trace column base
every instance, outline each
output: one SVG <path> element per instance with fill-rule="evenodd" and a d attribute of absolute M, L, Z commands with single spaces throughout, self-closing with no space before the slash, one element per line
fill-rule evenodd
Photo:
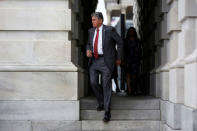
<path fill-rule="evenodd" d="M 190 108 L 183 105 L 182 108 L 182 115 L 181 113 L 182 121 L 182 131 L 197 131 L 197 109 Z"/>

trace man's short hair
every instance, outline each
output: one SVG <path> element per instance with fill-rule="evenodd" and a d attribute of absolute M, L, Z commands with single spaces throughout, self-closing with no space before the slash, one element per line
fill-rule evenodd
<path fill-rule="evenodd" d="M 103 21 L 103 14 L 100 12 L 95 12 L 91 14 L 91 17 L 94 17 L 92 16 L 99 18 L 97 19 L 102 19 Z"/>

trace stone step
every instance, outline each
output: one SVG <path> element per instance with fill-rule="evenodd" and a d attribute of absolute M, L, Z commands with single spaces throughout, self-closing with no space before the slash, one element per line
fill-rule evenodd
<path fill-rule="evenodd" d="M 145 109 L 155 110 L 159 110 L 160 108 L 160 100 L 156 98 L 146 96 L 148 97 L 112 97 L 111 104 L 111 109 L 116 110 L 130 110 L 134 109 L 135 110 L 142 109 L 147 110 Z M 95 110 L 97 105 L 97 101 L 96 101 L 95 97 L 85 97 L 87 98 L 82 98 L 80 101 L 80 109 L 85 110 Z"/>
<path fill-rule="evenodd" d="M 82 123 L 82 130 L 87 131 L 87 130 L 92 131 L 92 130 L 97 131 L 101 130 L 116 131 L 159 131 L 160 129 L 160 121 L 140 120 L 128 121 L 111 121 L 107 123 L 105 123 L 100 120 L 83 120 Z"/>
<path fill-rule="evenodd" d="M 111 113 L 111 120 L 160 120 L 160 110 L 112 110 Z M 84 120 L 102 120 L 102 119 L 104 115 L 104 111 L 88 110 L 81 110 L 81 119 Z"/>

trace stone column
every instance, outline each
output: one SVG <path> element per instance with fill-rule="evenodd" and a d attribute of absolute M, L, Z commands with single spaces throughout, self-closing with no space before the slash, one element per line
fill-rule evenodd
<path fill-rule="evenodd" d="M 176 50 L 177 44 L 177 33 L 179 29 L 180 24 L 178 24 L 178 16 L 177 12 L 178 8 L 178 4 L 176 0 L 175 0 L 168 4 L 170 5 L 167 6 L 170 6 L 169 12 L 167 14 L 167 31 L 170 36 L 170 37 L 169 41 L 166 41 L 168 44 L 166 49 L 170 49 L 165 53 L 169 53 L 168 58 L 165 65 L 161 68 L 162 73 L 161 74 L 162 79 L 161 82 L 161 98 L 164 100 L 169 100 L 169 74 L 170 64 L 176 59 L 177 55 L 177 48 Z"/>
<path fill-rule="evenodd" d="M 133 15 L 134 13 L 133 18 L 133 22 L 135 29 L 136 27 L 137 32 L 139 32 L 139 28 L 138 30 L 139 27 L 138 25 L 139 23 L 139 14 L 140 10 L 138 4 L 139 3 L 135 0 L 134 0 L 133 5 Z"/>
<path fill-rule="evenodd" d="M 155 33 L 155 41 L 157 48 L 157 52 L 156 56 L 159 62 L 159 64 L 157 61 L 157 65 L 155 71 L 155 77 L 156 87 L 152 87 L 155 89 L 155 95 L 156 97 L 160 97 L 165 100 L 169 97 L 167 95 L 168 90 L 167 90 L 168 88 L 169 87 L 164 84 L 168 83 L 168 78 L 165 77 L 166 72 L 165 67 L 167 63 L 168 65 L 168 57 L 167 53 L 168 41 L 169 37 L 167 33 L 167 23 L 166 25 L 167 18 L 168 6 L 165 1 L 161 0 L 160 0 L 157 2 L 157 6 L 155 8 L 155 22 L 157 23 L 157 27 Z"/>
<path fill-rule="evenodd" d="M 178 32 L 178 36 L 175 37 L 177 37 L 175 42 L 178 44 L 172 49 L 173 54 L 174 53 L 178 53 L 176 55 L 177 57 L 175 61 L 171 63 L 170 67 L 170 71 L 169 78 L 170 76 L 169 89 L 169 100 L 174 103 L 183 103 L 184 93 L 184 74 L 184 65 L 183 61 L 184 57 L 184 47 L 182 39 L 182 32 L 179 32 L 180 29 L 180 22 L 177 22 L 178 18 L 178 16 L 180 13 L 180 9 L 181 7 L 177 5 L 178 7 L 179 8 L 175 11 L 177 12 L 178 10 L 178 14 L 176 13 L 176 16 L 174 15 L 171 17 L 176 17 L 176 23 L 179 25 L 179 27 L 176 28 L 176 32 Z"/>
<path fill-rule="evenodd" d="M 183 68 L 179 66 L 175 66 L 177 62 L 179 48 L 181 48 L 179 43 L 178 42 L 179 34 L 181 30 L 181 25 L 178 20 L 178 13 L 179 15 L 178 8 L 178 0 L 170 0 L 172 1 L 167 1 L 167 3 L 169 6 L 169 11 L 167 15 L 167 31 L 169 35 L 169 59 L 167 68 L 166 68 L 169 73 L 168 74 L 167 79 L 168 77 L 168 82 L 166 86 L 164 86 L 164 88 L 168 87 L 168 94 L 167 92 L 168 99 L 166 99 L 165 105 L 164 109 L 166 114 L 166 124 L 164 125 L 164 129 L 165 128 L 173 130 L 180 130 L 180 114 L 181 109 L 179 104 L 175 104 L 175 103 L 179 103 L 181 101 L 179 96 L 181 96 L 182 98 L 183 94 L 182 93 L 178 94 L 177 93 L 179 90 L 181 93 L 181 88 L 182 88 L 179 82 L 183 79 Z"/>
<path fill-rule="evenodd" d="M 83 26 L 82 24 L 84 21 L 83 16 L 84 18 L 83 9 L 84 7 L 80 5 L 82 5 L 81 1 L 77 0 L 71 0 L 71 7 L 72 11 L 71 20 L 72 24 L 71 25 L 71 33 L 70 37 L 71 41 L 71 62 L 75 64 L 77 66 L 79 75 L 78 78 L 78 85 L 80 85 L 78 88 L 78 98 L 82 97 L 86 94 L 88 93 L 88 88 L 87 90 L 88 84 L 88 76 L 86 71 L 82 68 L 85 64 L 84 63 L 85 61 L 83 51 L 82 51 L 86 44 L 85 42 L 84 44 L 84 31 L 82 27 Z"/>
<path fill-rule="evenodd" d="M 126 6 L 121 6 L 121 14 L 125 14 L 126 17 Z"/>
<path fill-rule="evenodd" d="M 196 84 L 197 78 L 197 15 L 196 11 L 197 7 L 197 1 L 195 0 L 179 0 L 179 11 L 180 12 L 179 16 L 179 20 L 182 24 L 182 30 L 183 30 L 179 38 L 181 42 L 184 49 L 184 65 L 184 97 L 182 98 L 185 106 L 182 106 L 182 130 L 185 131 L 193 131 L 197 130 L 197 122 L 196 124 L 197 118 L 197 82 Z"/>
<path fill-rule="evenodd" d="M 111 11 L 113 10 L 109 10 L 108 8 L 107 13 L 108 25 L 110 25 L 111 21 Z"/>
<path fill-rule="evenodd" d="M 169 35 L 167 32 L 167 15 L 169 10 L 169 6 L 166 2 L 166 0 L 158 0 L 157 3 L 156 10 L 155 8 L 156 13 L 156 17 L 155 18 L 157 22 L 158 30 L 155 34 L 158 38 L 156 42 L 158 43 L 157 46 L 158 50 L 160 50 L 160 54 L 159 59 L 160 62 L 156 70 L 156 88 L 160 98 L 161 98 L 160 104 L 161 114 L 161 122 L 160 127 L 162 131 L 165 127 L 166 121 L 166 103 L 169 98 L 169 60 L 170 62 L 169 51 L 170 46 L 169 43 Z"/>
<path fill-rule="evenodd" d="M 77 67 L 71 62 L 71 48 L 72 44 L 70 36 L 71 28 L 71 12 L 69 0 L 24 0 L 26 1 L 16 0 L 9 1 L 0 1 L 0 51 L 0 84 L 1 82 L 0 91 L 0 120 L 1 120 L 0 124 L 1 128 L 6 129 L 24 130 L 28 131 L 32 128 L 36 130 L 47 129 L 45 128 L 56 130 L 57 127 L 60 131 L 59 124 L 62 124 L 62 131 L 65 126 L 69 129 L 72 125 L 77 131 L 80 127 L 79 118 L 79 104 L 78 97 L 79 85 L 78 81 L 80 77 L 80 74 Z"/>

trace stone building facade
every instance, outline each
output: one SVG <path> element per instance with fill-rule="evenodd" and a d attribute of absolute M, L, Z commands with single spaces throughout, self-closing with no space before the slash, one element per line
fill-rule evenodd
<path fill-rule="evenodd" d="M 67 129 L 79 130 L 81 127 L 79 110 L 79 98 L 83 96 L 85 92 L 84 87 L 87 86 L 87 73 L 83 68 L 86 62 L 84 58 L 84 41 L 86 41 L 87 34 L 83 33 L 90 27 L 89 17 L 96 7 L 97 1 L 88 2 L 87 0 L 10 0 L 1 0 L 0 5 L 0 84 L 0 131 L 22 131 L 39 130 L 44 131 L 48 129 L 53 130 L 66 128 Z"/>
<path fill-rule="evenodd" d="M 161 0 L 153 1 L 155 0 L 147 1 L 140 0 L 134 2 L 134 10 L 135 24 L 137 28 L 143 42 L 144 57 L 143 58 L 143 67 L 144 83 L 148 83 L 150 85 L 149 90 L 150 94 L 161 99 L 160 103 L 161 111 L 161 131 L 177 130 L 184 131 L 197 131 L 197 122 L 196 124 L 197 116 L 196 112 L 197 106 L 197 87 L 196 83 L 197 79 L 196 65 L 197 21 L 197 0 Z"/>
<path fill-rule="evenodd" d="M 97 0 L 2 0 L 0 3 L 0 113 L 0 131 L 34 131 L 57 130 L 81 130 L 83 124 L 80 120 L 80 98 L 86 96 L 88 92 L 87 60 L 85 57 L 85 46 L 87 38 L 87 31 L 91 26 L 90 14 L 96 9 Z M 160 99 L 161 120 L 160 125 L 160 131 L 167 131 L 175 130 L 186 131 L 197 131 L 197 125 L 197 50 L 197 0 L 105 0 L 109 21 L 112 15 L 126 14 L 128 7 L 132 9 L 134 23 L 143 44 L 143 53 L 142 80 L 148 94 L 156 97 Z"/>

